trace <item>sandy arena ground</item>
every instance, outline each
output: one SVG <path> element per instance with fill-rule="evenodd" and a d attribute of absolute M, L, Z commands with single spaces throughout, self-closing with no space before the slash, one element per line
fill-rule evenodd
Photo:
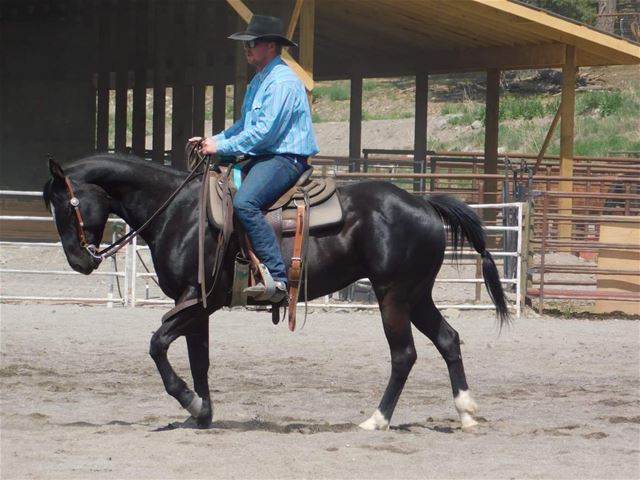
<path fill-rule="evenodd" d="M 211 317 L 212 367 L 210 371 L 215 423 L 211 430 L 162 430 L 168 425 L 185 419 L 185 412 L 166 393 L 147 350 L 150 337 L 164 309 L 148 307 L 133 309 L 62 305 L 1 304 L 1 478 L 115 479 L 172 478 L 635 478 L 640 477 L 640 323 L 627 320 L 596 321 L 543 318 L 530 314 L 499 334 L 492 314 L 450 311 L 450 322 L 461 334 L 469 384 L 480 408 L 478 433 L 460 431 L 445 365 L 427 339 L 416 333 L 418 359 L 401 398 L 389 432 L 364 432 L 355 426 L 374 412 L 389 374 L 389 355 L 378 314 L 313 313 L 302 330 L 291 335 L 284 324 L 272 326 L 269 314 L 241 311 L 222 311 Z M 181 374 L 188 377 L 185 342 L 179 339 L 170 351 L 170 359 Z"/>

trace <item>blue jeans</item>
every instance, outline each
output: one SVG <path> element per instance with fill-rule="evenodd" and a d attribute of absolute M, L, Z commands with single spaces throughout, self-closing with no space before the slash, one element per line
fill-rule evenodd
<path fill-rule="evenodd" d="M 267 268 L 275 281 L 287 282 L 287 276 L 280 248 L 273 229 L 263 216 L 262 210 L 270 206 L 287 190 L 292 187 L 307 167 L 300 157 L 276 154 L 278 155 L 264 155 L 251 159 L 242 171 L 247 174 L 233 200 L 234 212 L 248 234 L 255 252 L 258 257 Z"/>

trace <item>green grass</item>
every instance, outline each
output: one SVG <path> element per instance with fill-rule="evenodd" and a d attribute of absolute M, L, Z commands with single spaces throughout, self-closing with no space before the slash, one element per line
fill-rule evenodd
<path fill-rule="evenodd" d="M 448 123 L 452 125 L 471 125 L 474 121 L 479 120 L 484 124 L 485 116 L 485 110 L 484 105 L 472 102 L 463 102 L 461 108 L 456 108 L 448 109 L 451 113 L 449 114 L 456 115 L 449 118 Z"/>
<path fill-rule="evenodd" d="M 335 82 L 329 85 L 325 85 L 316 87 L 313 92 L 315 97 L 320 98 L 324 97 L 328 98 L 331 102 L 349 100 L 350 98 L 350 85 L 346 82 Z"/>
<path fill-rule="evenodd" d="M 370 113 L 363 109 L 362 116 L 363 121 L 374 120 L 400 119 L 409 118 L 414 118 L 414 112 L 409 112 L 405 111 L 399 112 L 394 112 L 379 114 L 374 114 Z"/>

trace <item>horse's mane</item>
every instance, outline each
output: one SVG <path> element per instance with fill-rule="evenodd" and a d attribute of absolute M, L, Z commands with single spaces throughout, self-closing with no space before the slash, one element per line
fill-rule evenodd
<path fill-rule="evenodd" d="M 80 174 L 83 181 L 92 181 L 92 177 L 100 177 L 106 169 L 115 166 L 123 166 L 133 168 L 139 168 L 143 167 L 146 171 L 145 175 L 152 175 L 156 174 L 170 176 L 184 177 L 186 172 L 173 167 L 160 164 L 141 158 L 131 154 L 121 153 L 96 153 L 79 158 L 63 166 L 65 173 L 71 177 Z M 47 209 L 49 209 L 51 199 L 53 179 L 48 179 L 43 188 L 43 198 Z"/>

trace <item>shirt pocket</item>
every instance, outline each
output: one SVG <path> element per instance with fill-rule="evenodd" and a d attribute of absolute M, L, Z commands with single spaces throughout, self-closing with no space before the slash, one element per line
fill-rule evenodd
<path fill-rule="evenodd" d="M 250 121 L 250 123 L 253 127 L 257 122 L 262 110 L 262 102 L 258 101 L 254 101 L 252 105 L 251 110 L 249 115 Z"/>

